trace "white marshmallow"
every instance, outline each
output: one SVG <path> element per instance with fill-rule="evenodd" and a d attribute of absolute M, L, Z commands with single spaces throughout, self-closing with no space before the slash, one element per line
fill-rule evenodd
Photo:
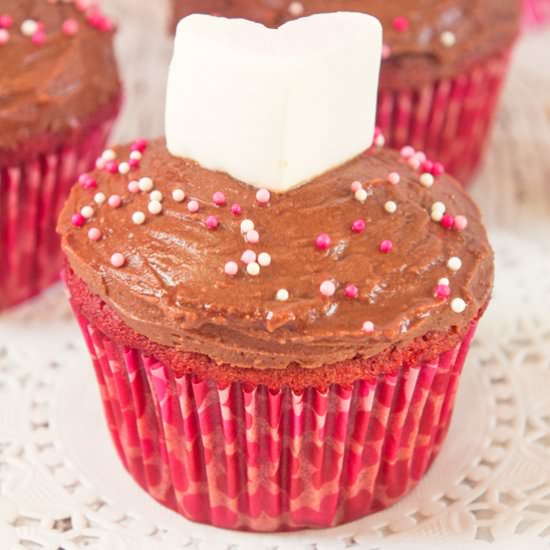
<path fill-rule="evenodd" d="M 173 155 L 193 159 L 207 169 L 222 171 L 253 186 L 283 192 L 300 185 L 354 157 L 373 144 L 382 43 L 382 29 L 378 20 L 365 14 L 343 12 L 316 15 L 292 21 L 275 30 L 249 21 L 196 14 L 182 19 L 178 26 L 167 89 L 166 126 L 167 147 Z"/>

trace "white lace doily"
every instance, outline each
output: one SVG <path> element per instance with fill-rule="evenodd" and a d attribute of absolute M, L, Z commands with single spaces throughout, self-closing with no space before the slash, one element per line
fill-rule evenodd
<path fill-rule="evenodd" d="M 493 303 L 483 320 L 463 376 L 453 424 L 443 451 L 420 486 L 398 505 L 386 511 L 336 529 L 279 535 L 258 535 L 219 530 L 189 522 L 154 502 L 132 481 L 118 461 L 106 430 L 92 367 L 59 285 L 40 299 L 0 318 L 0 549 L 182 550 L 317 550 L 409 548 L 458 539 L 457 549 L 467 544 L 486 546 L 482 541 L 512 541 L 512 548 L 550 548 L 550 258 L 532 243 L 499 232 L 492 237 L 497 256 L 497 279 Z"/>

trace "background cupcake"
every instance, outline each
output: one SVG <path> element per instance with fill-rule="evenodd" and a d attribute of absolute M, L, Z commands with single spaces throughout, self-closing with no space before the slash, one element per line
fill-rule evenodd
<path fill-rule="evenodd" d="M 70 188 L 78 176 L 94 166 L 95 159 L 103 149 L 121 101 L 121 89 L 112 45 L 113 23 L 89 2 L 22 2 L 18 0 L 4 0 L 0 6 L 0 169 L 0 255 L 2 262 L 0 273 L 0 310 L 32 296 L 58 278 L 61 265 L 59 241 L 55 231 L 55 221 Z M 83 176 L 81 184 L 91 189 L 95 184 L 92 179 Z"/>
<path fill-rule="evenodd" d="M 173 29 L 180 18 L 193 12 L 208 13 L 230 17 L 243 17 L 275 27 L 295 18 L 321 12 L 340 11 L 360 11 L 376 16 L 383 24 L 385 45 L 380 88 L 378 123 L 390 146 L 400 148 L 409 144 L 441 162 L 447 170 L 464 183 L 469 182 L 482 157 L 488 133 L 497 105 L 511 50 L 519 31 L 521 18 L 521 2 L 517 0 L 424 0 L 420 2 L 365 0 L 341 0 L 337 2 L 324 0 L 232 2 L 221 0 L 202 1 L 173 0 Z"/>

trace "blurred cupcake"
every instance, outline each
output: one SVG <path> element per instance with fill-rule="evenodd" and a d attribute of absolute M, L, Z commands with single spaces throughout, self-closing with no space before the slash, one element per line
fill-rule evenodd
<path fill-rule="evenodd" d="M 22 2 L 18 0 L 4 0 L 0 6 L 0 253 L 3 262 L 0 271 L 0 311 L 34 295 L 58 278 L 61 267 L 61 253 L 55 229 L 55 222 L 70 188 L 78 176 L 94 166 L 95 159 L 103 149 L 121 102 L 121 90 L 113 49 L 113 24 L 95 7 L 83 2 Z M 92 179 L 83 177 L 82 184 L 89 188 L 94 186 Z"/>
<path fill-rule="evenodd" d="M 550 0 L 523 0 L 523 5 L 524 23 L 527 29 L 541 26 L 550 21 Z"/>
<path fill-rule="evenodd" d="M 274 28 L 294 18 L 315 13 L 338 11 L 356 11 L 368 13 L 378 18 L 383 25 L 385 43 L 379 97 L 378 123 L 390 146 L 397 149 L 409 144 L 441 162 L 448 171 L 464 183 L 469 183 L 481 160 L 506 73 L 511 50 L 519 31 L 521 16 L 521 0 L 424 0 L 420 2 L 367 0 L 305 0 L 301 2 L 288 0 L 231 1 L 227 0 L 173 0 L 172 29 L 180 18 L 195 12 L 250 19 Z"/>
<path fill-rule="evenodd" d="M 121 163 L 137 158 L 140 165 L 126 175 L 106 167 L 91 174 L 98 190 L 74 186 L 57 225 L 67 259 L 65 276 L 72 304 L 94 364 L 110 431 L 122 462 L 137 482 L 157 500 L 192 520 L 233 529 L 273 531 L 337 525 L 390 506 L 414 487 L 433 462 L 448 431 L 459 378 L 477 322 L 490 300 L 493 277 L 492 252 L 476 206 L 452 177 L 424 172 L 419 163 L 424 154 L 405 147 L 400 153 L 379 147 L 370 148 L 374 127 L 377 79 L 365 57 L 382 50 L 377 21 L 362 14 L 332 14 L 303 20 L 281 40 L 282 54 L 256 24 L 194 15 L 180 27 L 168 88 L 167 138 L 115 148 L 109 156 Z M 341 163 L 328 158 L 340 147 Z M 264 117 L 266 104 L 276 111 Z M 245 182 L 231 174 L 247 174 Z"/>

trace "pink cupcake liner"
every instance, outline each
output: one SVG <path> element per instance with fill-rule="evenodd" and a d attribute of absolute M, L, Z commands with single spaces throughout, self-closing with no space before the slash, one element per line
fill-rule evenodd
<path fill-rule="evenodd" d="M 409 144 L 419 151 L 424 151 L 430 159 L 443 163 L 447 171 L 465 184 L 469 183 L 482 158 L 489 132 L 496 110 L 503 82 L 507 72 L 511 50 L 507 50 L 465 73 L 449 79 L 444 79 L 418 89 L 406 89 L 401 91 L 381 90 L 379 95 L 378 114 L 378 124 L 386 139 L 387 144 L 397 149 Z"/>
<path fill-rule="evenodd" d="M 548 23 L 550 20 L 550 0 L 523 0 L 523 10 L 524 28 L 533 28 Z"/>
<path fill-rule="evenodd" d="M 459 378 L 477 323 L 472 324 L 463 341 L 436 359 L 413 368 L 402 368 L 393 375 L 371 380 L 359 380 L 350 386 L 332 385 L 326 390 L 311 387 L 299 393 L 286 387 L 274 391 L 265 386 L 236 383 L 224 385 L 187 374 L 178 376 L 153 357 L 144 356 L 140 350 L 120 346 L 87 321 L 72 304 L 93 360 L 108 424 L 116 449 L 126 469 L 139 485 L 159 502 L 192 520 L 226 528 L 259 531 L 276 531 L 328 527 L 354 520 L 392 505 L 412 489 L 425 473 L 437 454 L 449 427 Z"/>
<path fill-rule="evenodd" d="M 72 186 L 80 174 L 92 168 L 96 159 L 104 148 L 114 122 L 113 118 L 83 133 L 83 137 L 74 145 L 60 148 L 45 154 L 38 155 L 23 163 L 11 165 L 0 165 L 0 257 L 3 265 L 0 271 L 0 310 L 13 306 L 35 295 L 58 279 L 63 260 L 56 229 L 57 218 Z"/>

